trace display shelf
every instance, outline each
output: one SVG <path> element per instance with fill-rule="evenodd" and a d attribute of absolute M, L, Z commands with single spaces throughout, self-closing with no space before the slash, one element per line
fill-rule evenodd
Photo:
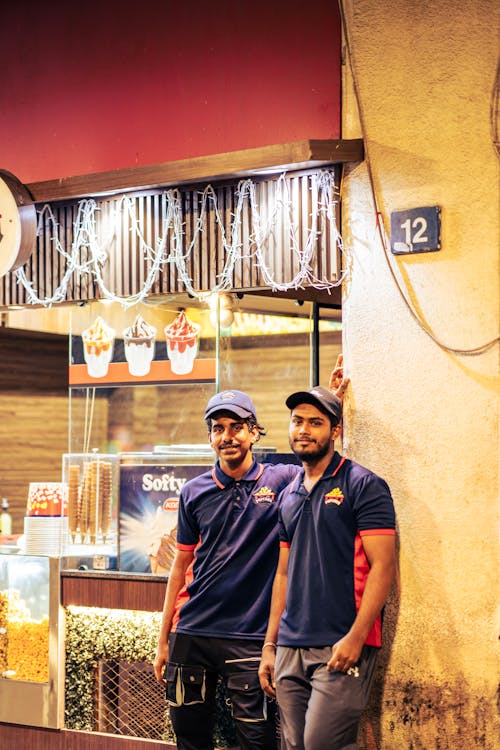
<path fill-rule="evenodd" d="M 69 534 L 63 553 L 65 558 L 87 560 L 91 560 L 94 567 L 99 564 L 103 567 L 116 567 L 118 543 L 117 537 L 119 480 L 119 459 L 117 455 L 94 452 L 79 454 L 64 454 L 63 459 L 63 481 L 67 497 L 67 506 Z"/>

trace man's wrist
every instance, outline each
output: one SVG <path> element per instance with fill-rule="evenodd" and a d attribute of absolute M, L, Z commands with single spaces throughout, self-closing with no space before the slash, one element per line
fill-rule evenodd
<path fill-rule="evenodd" d="M 272 647 L 276 652 L 277 647 L 277 643 L 273 642 L 275 641 L 268 641 L 264 642 L 262 649 L 263 650 L 267 647 Z"/>

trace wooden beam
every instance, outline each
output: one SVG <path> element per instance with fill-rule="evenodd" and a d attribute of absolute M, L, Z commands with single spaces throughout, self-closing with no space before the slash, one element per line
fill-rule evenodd
<path fill-rule="evenodd" d="M 292 289 L 285 291 L 273 291 L 265 288 L 254 290 L 244 290 L 244 294 L 248 296 L 256 295 L 278 299 L 289 299 L 315 302 L 335 308 L 340 310 L 342 305 L 342 290 L 340 285 L 327 290 L 311 287 L 296 289 Z"/>
<path fill-rule="evenodd" d="M 26 186 L 30 192 L 35 202 L 48 202 L 76 198 L 183 185 L 192 183 L 224 180 L 266 173 L 320 167 L 328 164 L 363 161 L 364 155 L 362 139 L 346 140 L 317 140 L 313 139 L 199 157 L 155 164 L 31 183 Z"/>

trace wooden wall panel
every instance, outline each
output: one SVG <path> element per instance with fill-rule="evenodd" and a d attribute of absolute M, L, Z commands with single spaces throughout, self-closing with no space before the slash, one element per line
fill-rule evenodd
<path fill-rule="evenodd" d="M 13 533 L 22 534 L 29 484 L 38 481 L 61 481 L 62 461 L 62 454 L 67 451 L 68 431 L 68 397 L 22 393 L 2 393 L 0 395 L 0 495 L 8 498 L 13 519 Z"/>
<path fill-rule="evenodd" d="M 8 498 L 13 519 L 13 533 L 22 534 L 29 484 L 36 481 L 61 481 L 62 455 L 67 450 L 68 430 L 68 396 L 60 396 L 10 392 L 1 392 L 0 397 L 0 495 Z"/>
<path fill-rule="evenodd" d="M 0 488 L 0 497 L 8 497 L 13 518 L 13 533 L 22 534 L 29 482 L 62 481 L 62 455 L 69 449 L 68 348 L 68 337 L 24 330 L 0 328 Z M 94 435 L 97 445 L 102 449 L 107 440 L 107 400 L 97 399 L 94 420 Z M 83 435 L 84 407 L 78 408 L 83 402 L 75 399 L 71 425 L 75 436 Z M 76 440 L 74 450 L 82 449 Z"/>
<path fill-rule="evenodd" d="M 68 336 L 54 335 L 4 327 L 0 327 L 0 384 L 3 391 L 47 392 L 67 395 L 68 381 Z"/>

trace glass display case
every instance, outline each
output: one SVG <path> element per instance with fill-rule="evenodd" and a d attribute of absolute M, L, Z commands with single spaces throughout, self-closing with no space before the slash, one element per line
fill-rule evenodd
<path fill-rule="evenodd" d="M 119 455 L 94 453 L 68 454 L 63 455 L 63 481 L 68 519 L 66 540 L 63 549 L 63 556 L 67 562 L 74 561 L 72 567 L 100 569 L 116 569 L 118 547 Z"/>
<path fill-rule="evenodd" d="M 181 490 L 185 482 L 201 474 L 214 464 L 215 455 L 209 444 L 183 444 L 157 445 L 152 452 L 127 452 L 114 455 L 94 454 L 68 454 L 64 456 L 64 482 L 68 495 L 69 532 L 63 553 L 62 570 L 116 570 L 129 573 L 169 574 L 175 551 L 178 504 Z M 262 462 L 297 462 L 293 454 L 278 453 L 274 447 L 259 447 L 254 448 L 255 459 Z"/>
<path fill-rule="evenodd" d="M 63 722 L 63 660 L 62 613 L 59 596 L 59 559 L 54 557 L 12 554 L 0 554 L 0 721 L 41 727 L 60 728 Z"/>

